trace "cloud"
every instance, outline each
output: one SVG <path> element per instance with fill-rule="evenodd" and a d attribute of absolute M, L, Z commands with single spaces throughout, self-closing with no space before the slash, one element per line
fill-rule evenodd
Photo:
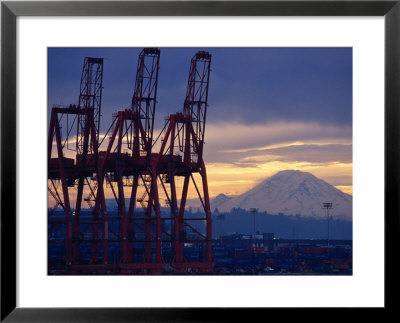
<path fill-rule="evenodd" d="M 250 162 L 252 158 L 259 162 L 262 155 L 265 161 L 279 160 L 286 161 L 297 161 L 324 162 L 332 161 L 351 162 L 352 127 L 348 126 L 342 126 L 316 123 L 279 121 L 256 125 L 248 125 L 240 123 L 208 123 L 206 130 L 205 139 L 206 143 L 204 152 L 206 162 L 232 162 L 245 161 Z"/>
<path fill-rule="evenodd" d="M 323 144 L 319 145 L 315 144 L 306 144 L 302 145 L 292 145 L 276 148 L 251 151 L 250 153 L 253 160 L 261 161 L 268 161 L 275 160 L 289 162 L 300 162 L 323 163 L 333 162 L 350 163 L 352 162 L 352 145 L 334 144 Z M 251 158 L 246 157 L 240 160 L 244 162 L 251 161 Z"/>

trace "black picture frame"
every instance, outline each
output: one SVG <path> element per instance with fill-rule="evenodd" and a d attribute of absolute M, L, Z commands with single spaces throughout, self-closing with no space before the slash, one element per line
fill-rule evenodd
<path fill-rule="evenodd" d="M 16 63 L 16 20 L 18 16 L 384 16 L 385 20 L 385 193 L 385 308 L 376 310 L 377 317 L 396 309 L 396 291 L 399 281 L 398 275 L 395 271 L 395 258 L 398 254 L 397 241 L 400 226 L 399 215 L 400 196 L 399 191 L 400 172 L 399 168 L 400 154 L 399 132 L 400 118 L 400 0 L 358 1 L 336 1 L 328 0 L 306 1 L 283 1 L 263 0 L 261 1 L 98 1 L 94 2 L 90 1 L 1 1 L 1 8 L 1 297 L 1 321 L 8 322 L 138 322 L 144 321 L 161 322 L 172 321 L 176 322 L 197 321 L 234 321 L 239 318 L 237 310 L 249 318 L 264 314 L 263 309 L 193 308 L 99 308 L 16 308 L 16 165 L 17 161 L 16 150 Z M 270 309 L 278 311 L 282 313 L 282 309 Z M 369 317 L 373 312 L 368 312 Z"/>

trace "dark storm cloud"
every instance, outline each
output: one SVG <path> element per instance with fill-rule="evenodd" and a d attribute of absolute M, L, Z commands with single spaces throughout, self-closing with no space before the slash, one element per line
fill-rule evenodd
<path fill-rule="evenodd" d="M 352 124 L 352 48 L 203 48 L 212 54 L 212 69 L 210 82 L 209 99 L 208 122 L 235 121 L 248 124 L 274 120 L 303 121 L 348 125 Z M 48 53 L 48 107 L 58 103 L 65 104 L 76 103 L 78 99 L 80 77 L 84 56 L 104 57 L 104 85 L 102 111 L 102 128 L 106 129 L 110 123 L 112 112 L 129 107 L 133 89 L 138 55 L 142 48 L 49 48 Z M 167 115 L 182 110 L 185 94 L 190 59 L 201 48 L 161 48 L 158 100 L 156 116 L 156 126 L 160 127 Z"/>
<path fill-rule="evenodd" d="M 352 49 L 339 48 L 269 48 L 267 49 L 244 49 L 225 54 L 225 49 L 214 50 L 212 88 L 210 92 L 210 116 L 221 120 L 232 119 L 249 123 L 277 119 L 324 122 L 350 125 L 352 121 Z"/>

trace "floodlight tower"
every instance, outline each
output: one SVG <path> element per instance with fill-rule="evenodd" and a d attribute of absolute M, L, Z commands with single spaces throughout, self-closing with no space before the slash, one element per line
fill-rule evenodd
<path fill-rule="evenodd" d="M 256 215 L 258 212 L 258 208 L 250 208 L 250 213 L 254 214 L 253 215 L 253 223 L 254 231 L 253 229 L 254 235 L 254 243 L 255 243 L 256 227 Z"/>
<path fill-rule="evenodd" d="M 333 209 L 332 205 L 334 205 L 330 202 L 324 202 L 323 205 L 323 209 L 327 210 L 326 211 L 327 217 L 327 242 L 329 248 L 330 231 L 330 221 L 329 210 Z"/>
<path fill-rule="evenodd" d="M 258 208 L 250 208 L 250 213 L 254 214 L 253 215 L 253 227 L 254 225 L 253 232 L 253 241 L 252 256 L 253 266 L 255 269 L 255 254 L 258 246 L 256 238 L 256 215 L 258 212 Z"/>
<path fill-rule="evenodd" d="M 220 239 L 222 242 L 222 232 L 223 232 L 222 228 L 222 224 L 225 219 L 226 219 L 225 214 L 226 213 L 220 213 L 219 215 L 218 213 L 216 219 L 220 221 Z"/>

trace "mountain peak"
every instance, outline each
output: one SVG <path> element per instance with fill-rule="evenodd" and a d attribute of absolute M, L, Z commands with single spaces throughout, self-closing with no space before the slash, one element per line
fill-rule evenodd
<path fill-rule="evenodd" d="M 270 177 L 274 177 L 278 175 L 285 175 L 302 174 L 310 174 L 311 176 L 311 173 L 307 172 L 305 172 L 297 170 L 283 170 L 278 172 L 272 176 Z"/>
<path fill-rule="evenodd" d="M 318 178 L 311 173 L 297 170 L 282 170 L 284 171 L 280 171 L 275 174 L 267 179 L 266 180 L 266 181 L 274 179 L 283 179 L 287 180 L 293 178 L 299 178 L 303 179 L 308 178 L 312 178 L 316 179 Z"/>
<path fill-rule="evenodd" d="M 233 208 L 240 208 L 245 209 L 258 208 L 260 212 L 266 211 L 270 214 L 277 214 L 282 213 L 288 215 L 296 215 L 320 217 L 327 216 L 322 208 L 322 203 L 327 202 L 333 202 L 333 209 L 330 215 L 350 219 L 352 216 L 352 197 L 346 194 L 319 178 L 310 173 L 296 170 L 285 170 L 277 173 L 243 194 L 238 196 L 232 197 L 224 195 L 224 199 L 218 196 L 218 207 L 219 211 L 228 212 Z"/>

